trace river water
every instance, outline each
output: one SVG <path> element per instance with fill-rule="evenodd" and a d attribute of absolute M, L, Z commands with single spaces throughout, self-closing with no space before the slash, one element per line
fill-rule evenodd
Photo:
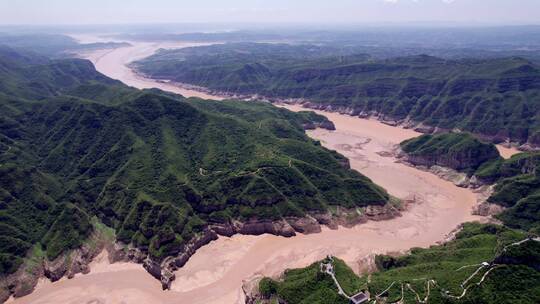
<path fill-rule="evenodd" d="M 308 131 L 309 136 L 320 140 L 325 147 L 339 151 L 350 159 L 351 166 L 387 189 L 389 193 L 399 198 L 417 200 L 402 216 L 391 220 L 367 223 L 352 228 L 324 229 L 321 233 L 285 238 L 271 235 L 222 237 L 197 251 L 184 267 L 176 272 L 176 278 L 170 291 L 162 291 L 159 282 L 153 278 L 139 265 L 127 263 L 109 265 L 105 256 L 101 256 L 91 264 L 91 273 L 53 283 L 42 280 L 35 292 L 28 296 L 12 301 L 16 303 L 205 303 L 243 303 L 242 283 L 259 275 L 276 276 L 288 268 L 303 267 L 331 253 L 343 259 L 357 272 L 367 268 L 366 258 L 378 253 L 401 252 L 414 247 L 427 247 L 445 239 L 450 232 L 463 222 L 482 219 L 471 214 L 472 207 L 477 203 L 477 194 L 468 189 L 461 188 L 430 173 L 396 162 L 393 157 L 383 156 L 397 143 L 419 135 L 416 131 L 386 125 L 374 120 L 363 119 L 335 113 L 320 112 L 336 124 L 336 131 L 318 130 Z M 175 48 L 197 45 L 192 43 L 132 43 L 132 46 L 111 50 L 97 51 L 81 55 L 92 61 L 101 73 L 138 88 L 154 87 L 192 97 L 222 99 L 222 97 L 180 88 L 172 84 L 154 81 L 137 75 L 126 66 L 129 62 L 148 56 L 160 48 Z M 297 106 L 285 106 L 293 111 L 303 110 Z"/>

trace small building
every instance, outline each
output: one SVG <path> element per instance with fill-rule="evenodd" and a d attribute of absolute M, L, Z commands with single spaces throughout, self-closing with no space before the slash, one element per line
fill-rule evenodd
<path fill-rule="evenodd" d="M 358 304 L 366 302 L 369 300 L 369 294 L 366 292 L 360 292 L 350 297 L 350 304 Z"/>

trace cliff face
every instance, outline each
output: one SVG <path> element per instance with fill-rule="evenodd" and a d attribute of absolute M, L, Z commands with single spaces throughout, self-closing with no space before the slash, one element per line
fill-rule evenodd
<path fill-rule="evenodd" d="M 331 131 L 336 130 L 335 125 L 330 121 L 325 121 L 321 122 L 308 122 L 303 124 L 303 128 L 306 130 L 313 130 L 319 128 L 325 129 Z"/>
<path fill-rule="evenodd" d="M 129 261 L 137 263 L 142 263 L 144 268 L 154 277 L 161 281 L 163 289 L 169 289 L 175 278 L 174 272 L 185 265 L 193 254 L 201 247 L 222 236 L 230 237 L 236 234 L 253 235 L 271 234 L 286 237 L 292 237 L 299 233 L 307 234 L 320 232 L 322 224 L 332 229 L 337 229 L 339 225 L 349 227 L 372 220 L 377 221 L 390 219 L 401 215 L 401 211 L 390 205 L 383 206 L 371 206 L 360 208 L 361 214 L 355 209 L 349 209 L 339 208 L 339 212 L 335 214 L 325 213 L 314 213 L 306 217 L 290 217 L 279 221 L 261 220 L 252 220 L 244 222 L 236 221 L 224 224 L 211 224 L 195 237 L 185 244 L 178 255 L 168 257 L 161 261 L 153 259 L 146 253 L 134 247 L 122 245 L 116 247 L 111 262 L 118 261 Z"/>
<path fill-rule="evenodd" d="M 26 264 L 17 272 L 0 280 L 0 303 L 6 300 L 12 295 L 16 297 L 21 297 L 31 293 L 34 289 L 40 277 L 45 277 L 54 282 L 64 277 L 73 278 L 75 274 L 90 272 L 89 264 L 101 251 L 106 250 L 109 262 L 113 263 L 122 261 L 142 264 L 145 270 L 155 278 L 161 282 L 163 289 L 169 289 L 172 283 L 176 279 L 174 272 L 185 265 L 193 254 L 200 248 L 221 236 L 229 237 L 236 234 L 259 235 L 266 233 L 290 238 L 298 233 L 317 233 L 321 231 L 321 226 L 325 225 L 332 229 L 337 229 L 338 225 L 349 227 L 372 220 L 384 220 L 399 216 L 401 211 L 390 205 L 384 206 L 372 206 L 361 208 L 361 215 L 354 209 L 348 210 L 340 207 L 338 214 L 322 213 L 314 213 L 310 216 L 301 218 L 291 217 L 279 221 L 261 220 L 253 220 L 245 222 L 236 221 L 225 224 L 210 224 L 188 242 L 183 245 L 179 254 L 175 256 L 169 256 L 162 260 L 156 260 L 148 252 L 129 244 L 115 242 L 112 232 L 107 235 L 98 231 L 92 235 L 88 243 L 79 248 L 63 254 L 52 262 L 42 257 Z"/>
<path fill-rule="evenodd" d="M 447 167 L 457 170 L 462 170 L 470 168 L 475 168 L 477 167 L 486 161 L 492 159 L 497 156 L 496 154 L 486 153 L 480 154 L 470 150 L 466 150 L 464 151 L 457 151 L 453 153 L 444 155 L 431 154 L 429 155 L 412 155 L 408 156 L 407 160 L 411 163 L 415 165 L 420 165 L 429 167 L 436 165 Z"/>
<path fill-rule="evenodd" d="M 400 144 L 402 149 L 406 154 L 407 161 L 415 165 L 420 165 L 429 167 L 435 165 L 447 167 L 460 171 L 468 171 L 472 174 L 476 169 L 486 162 L 498 160 L 500 157 L 496 147 L 492 144 L 482 142 L 471 135 L 466 133 L 445 133 L 447 134 L 425 135 L 409 140 L 405 141 Z"/>
<path fill-rule="evenodd" d="M 32 252 L 27 255 L 25 260 L 17 271 L 8 275 L 0 276 L 0 303 L 6 301 L 10 296 L 21 297 L 32 293 L 40 278 L 45 277 L 53 282 L 57 281 L 64 277 L 71 279 L 77 274 L 81 273 L 86 274 L 90 272 L 89 263 L 104 250 L 108 252 L 110 260 L 113 261 L 117 251 L 113 245 L 114 239 L 114 232 L 110 229 L 105 227 L 101 224 L 95 222 L 94 231 L 82 246 L 73 250 L 65 251 L 56 258 L 52 260 L 48 259 L 38 246 L 32 247 Z"/>

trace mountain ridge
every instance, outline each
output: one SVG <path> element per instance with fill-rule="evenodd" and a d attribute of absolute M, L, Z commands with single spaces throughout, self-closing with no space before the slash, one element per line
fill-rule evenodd
<path fill-rule="evenodd" d="M 400 58 L 381 59 L 359 58 L 352 56 L 334 56 L 312 57 L 302 60 L 292 60 L 297 54 L 283 58 L 264 53 L 265 44 L 232 44 L 201 47 L 189 49 L 163 51 L 133 64 L 134 68 L 146 76 L 199 86 L 216 92 L 233 95 L 257 96 L 275 101 L 299 103 L 310 108 L 346 113 L 356 116 L 377 116 L 382 120 L 394 124 L 401 124 L 430 133 L 436 130 L 458 129 L 478 134 L 496 142 L 508 141 L 539 146 L 540 123 L 537 118 L 538 110 L 535 105 L 540 93 L 540 69 L 532 62 L 516 57 L 488 59 L 468 59 L 452 60 L 423 55 Z M 296 46 L 297 53 L 307 52 L 308 46 Z M 226 58 L 225 62 L 219 66 L 213 63 L 218 58 Z M 237 59 L 232 55 L 243 50 L 244 56 Z M 257 69 L 255 64 L 264 66 L 264 74 Z M 200 55 L 191 55 L 197 49 Z M 255 71 L 244 69 L 251 66 Z"/>
<path fill-rule="evenodd" d="M 388 204 L 390 198 L 386 191 L 358 172 L 351 170 L 345 157 L 308 138 L 303 129 L 318 126 L 334 127 L 324 116 L 307 112 L 295 113 L 264 103 L 233 101 L 227 103 L 183 97 L 155 90 L 141 91 L 127 87 L 96 72 L 87 60 L 38 61 L 12 60 L 0 80 L 0 87 L 8 88 L 0 97 L 0 214 L 4 236 L 0 237 L 0 263 L 3 276 L 2 297 L 32 291 L 21 286 L 35 284 L 37 279 L 18 279 L 18 274 L 27 277 L 28 253 L 41 252 L 37 269 L 54 280 L 86 269 L 83 263 L 92 257 L 84 248 L 102 222 L 115 230 L 119 259 L 139 262 L 167 288 L 174 279 L 174 270 L 182 266 L 197 249 L 221 235 L 271 233 L 284 236 L 320 231 L 320 226 L 352 225 L 380 215 L 382 209 L 389 216 L 396 216 L 400 212 Z M 14 53 L 0 51 L 0 62 L 11 60 Z M 69 259 L 71 249 L 81 258 Z M 77 265 L 66 265 L 61 262 L 70 260 Z M 332 206 L 343 206 L 337 213 Z M 357 210 L 365 210 L 361 216 Z"/>

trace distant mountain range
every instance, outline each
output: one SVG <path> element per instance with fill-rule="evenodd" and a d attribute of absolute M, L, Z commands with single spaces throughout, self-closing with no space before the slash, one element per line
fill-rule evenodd
<path fill-rule="evenodd" d="M 126 42 L 106 42 L 80 43 L 75 39 L 69 36 L 57 34 L 33 33 L 16 34 L 4 33 L 0 28 L 0 46 L 7 46 L 21 52 L 26 52 L 30 51 L 45 56 L 58 58 L 72 56 L 74 53 L 88 51 L 99 49 L 109 49 L 131 45 Z"/>
<path fill-rule="evenodd" d="M 395 124 L 405 124 L 425 132 L 454 129 L 466 130 L 483 136 L 496 142 L 508 140 L 522 144 L 540 145 L 540 67 L 534 63 L 518 57 L 450 60 L 424 55 L 383 59 L 377 59 L 369 55 L 353 55 L 349 51 L 340 53 L 323 46 L 240 43 L 162 51 L 133 65 L 141 72 L 150 77 L 201 86 L 215 91 L 233 94 L 257 95 L 277 100 L 293 99 L 309 107 L 358 115 L 378 115 L 380 119 Z"/>
<path fill-rule="evenodd" d="M 12 295 L 22 296 L 32 291 L 40 275 L 55 280 L 88 270 L 88 262 L 100 251 L 105 237 L 114 259 L 139 262 L 168 289 L 176 271 L 197 249 L 221 235 L 270 233 L 283 236 L 320 231 L 320 226 L 352 225 L 370 217 L 369 209 L 398 215 L 389 194 L 362 174 L 350 169 L 347 159 L 306 136 L 304 130 L 319 127 L 334 129 L 331 121 L 312 112 L 293 113 L 264 102 L 215 101 L 184 97 L 157 90 L 136 90 L 97 72 L 90 62 L 78 59 L 50 59 L 66 56 L 66 50 L 82 47 L 73 40 L 59 35 L 24 36 L 0 35 L 0 57 L 0 303 Z M 528 59 L 516 57 L 514 47 L 497 51 L 475 48 L 473 53 L 481 59 L 452 57 L 466 50 L 451 49 L 452 56 L 395 56 L 397 48 L 384 53 L 384 47 L 373 46 L 360 53 L 358 45 L 235 43 L 165 51 L 133 64 L 141 72 L 152 77 L 197 85 L 228 94 L 257 95 L 273 100 L 302 103 L 306 106 L 361 116 L 375 115 L 388 124 L 402 124 L 427 133 L 452 130 L 468 131 L 495 142 L 506 140 L 540 146 L 540 67 L 532 60 L 536 51 L 523 50 Z M 540 299 L 538 241 L 526 239 L 539 234 L 539 152 L 522 153 L 504 161 L 492 145 L 465 132 L 425 136 L 404 142 L 401 147 L 420 164 L 449 166 L 485 184 L 495 184 L 488 202 L 507 208 L 495 217 L 505 224 L 466 224 L 453 241 L 425 249 L 415 248 L 401 257 L 381 255 L 374 257 L 379 273 L 357 277 L 342 261 L 334 259 L 335 275 L 349 296 L 363 289 L 388 301 L 444 303 L 535 303 Z M 316 263 L 306 268 L 286 271 L 281 280 L 263 279 L 256 303 L 329 303 L 348 303 L 348 299 L 338 294 L 334 281 Z M 520 42 L 534 36 L 534 32 L 518 37 Z M 202 37 L 229 37 L 225 32 Z M 468 286 L 466 296 L 456 300 L 462 291 Z M 479 269 L 471 282 L 465 279 Z"/>

